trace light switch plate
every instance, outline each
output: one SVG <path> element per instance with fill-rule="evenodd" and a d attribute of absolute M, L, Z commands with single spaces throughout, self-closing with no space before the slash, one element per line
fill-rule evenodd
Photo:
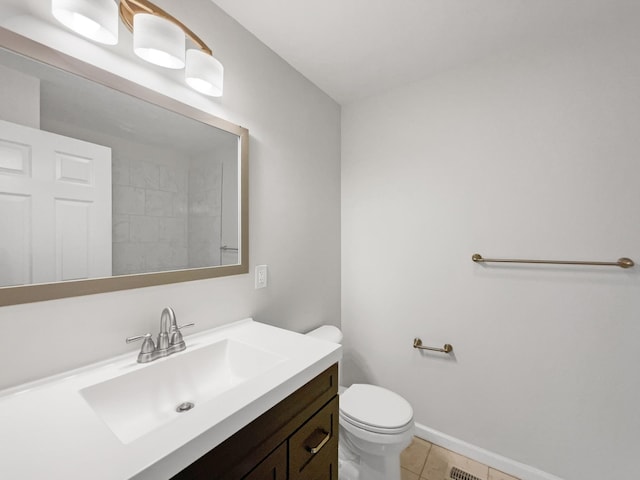
<path fill-rule="evenodd" d="M 257 265 L 255 268 L 255 289 L 259 289 L 267 287 L 268 279 L 268 265 Z"/>

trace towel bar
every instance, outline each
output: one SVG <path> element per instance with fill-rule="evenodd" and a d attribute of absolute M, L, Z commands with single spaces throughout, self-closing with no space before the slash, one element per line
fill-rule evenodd
<path fill-rule="evenodd" d="M 427 347 L 422 345 L 422 342 L 420 338 L 414 338 L 414 340 L 413 347 L 417 349 L 426 350 L 444 353 L 450 353 L 453 349 L 452 345 L 448 344 L 444 344 L 443 348 L 431 347 Z"/>
<path fill-rule="evenodd" d="M 635 264 L 630 258 L 624 257 L 620 258 L 615 262 L 604 262 L 582 261 L 570 261 L 548 260 L 535 260 L 513 259 L 492 259 L 484 258 L 479 254 L 475 253 L 472 257 L 472 260 L 477 263 L 495 262 L 498 263 L 516 263 L 539 264 L 550 264 L 573 265 L 602 266 L 617 266 L 624 269 L 633 267 Z"/>

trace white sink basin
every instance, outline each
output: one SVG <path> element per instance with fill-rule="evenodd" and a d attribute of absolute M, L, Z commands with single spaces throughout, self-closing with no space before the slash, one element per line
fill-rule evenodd
<path fill-rule="evenodd" d="M 123 443 L 127 444 L 148 433 L 168 423 L 190 414 L 204 404 L 212 401 L 248 381 L 268 371 L 286 359 L 279 354 L 231 339 L 225 339 L 203 347 L 186 351 L 148 364 L 142 368 L 83 389 L 79 392 L 97 414 Z M 187 401 L 193 404 L 193 408 L 179 413 L 177 407 Z"/>

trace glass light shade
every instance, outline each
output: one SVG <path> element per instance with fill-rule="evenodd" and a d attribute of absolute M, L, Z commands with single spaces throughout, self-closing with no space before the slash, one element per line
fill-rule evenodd
<path fill-rule="evenodd" d="M 167 19 L 150 14 L 134 14 L 133 21 L 134 52 L 140 57 L 149 62 L 166 68 L 177 69 L 185 68 L 185 35 L 182 29 Z"/>
<path fill-rule="evenodd" d="M 118 25 L 119 21 L 118 8 L 118 4 L 112 0 L 52 0 L 52 13 L 54 17 L 64 25 L 79 34 L 100 43 L 111 45 L 117 44 L 118 40 Z"/>
<path fill-rule="evenodd" d="M 216 59 L 210 55 L 200 50 L 192 49 L 188 49 L 186 55 L 186 61 L 185 78 L 188 85 L 199 92 L 209 96 L 218 97 L 222 96 L 223 92 L 223 77 L 224 69 L 222 64 Z"/>

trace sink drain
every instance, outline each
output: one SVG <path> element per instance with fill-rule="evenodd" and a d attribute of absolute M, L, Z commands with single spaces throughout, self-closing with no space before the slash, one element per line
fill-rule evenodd
<path fill-rule="evenodd" d="M 190 410 L 194 408 L 195 404 L 191 402 L 183 402 L 176 407 L 176 411 L 179 413 L 185 412 Z"/>

